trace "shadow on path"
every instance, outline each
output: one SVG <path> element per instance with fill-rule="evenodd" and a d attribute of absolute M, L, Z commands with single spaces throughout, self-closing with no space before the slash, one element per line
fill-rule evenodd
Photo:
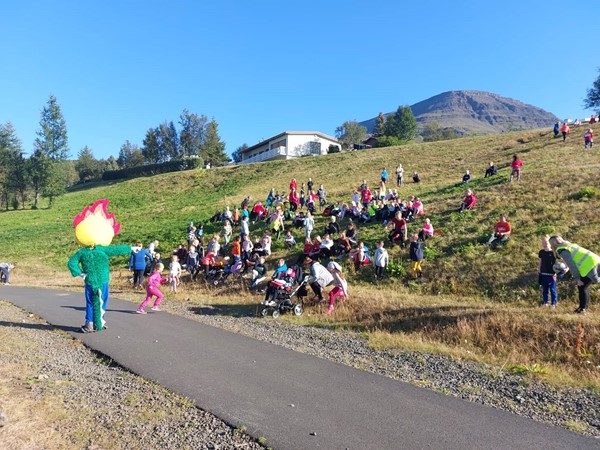
<path fill-rule="evenodd" d="M 57 330 L 61 330 L 67 332 L 76 332 L 80 330 L 80 328 L 71 326 L 59 325 L 54 325 L 39 323 L 26 323 L 16 322 L 0 321 L 0 327 L 14 327 L 30 329 L 43 330 L 50 330 L 48 331 Z"/>

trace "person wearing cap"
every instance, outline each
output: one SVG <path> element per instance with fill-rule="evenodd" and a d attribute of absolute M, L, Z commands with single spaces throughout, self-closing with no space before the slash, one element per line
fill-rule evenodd
<path fill-rule="evenodd" d="M 552 236 L 549 240 L 550 245 L 559 257 L 563 259 L 573 277 L 576 281 L 578 290 L 580 304 L 575 313 L 585 314 L 588 308 L 590 298 L 589 291 L 591 284 L 600 282 L 600 256 L 586 249 L 575 244 L 570 243 L 559 236 Z"/>
<path fill-rule="evenodd" d="M 308 256 L 304 261 L 305 266 L 308 266 L 310 273 L 309 283 L 320 304 L 323 301 L 323 289 L 333 282 L 333 275 L 322 265 Z"/>

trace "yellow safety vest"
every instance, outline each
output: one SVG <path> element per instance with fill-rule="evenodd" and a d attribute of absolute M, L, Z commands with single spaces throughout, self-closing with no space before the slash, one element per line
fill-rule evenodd
<path fill-rule="evenodd" d="M 596 265 L 600 264 L 600 257 L 592 252 L 581 247 L 577 245 L 570 245 L 566 246 L 557 246 L 557 253 L 561 250 L 565 250 L 569 251 L 581 277 L 586 276 Z"/>

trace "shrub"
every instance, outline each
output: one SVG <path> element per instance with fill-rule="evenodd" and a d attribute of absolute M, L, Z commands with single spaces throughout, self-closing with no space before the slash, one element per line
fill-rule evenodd
<path fill-rule="evenodd" d="M 573 195 L 574 199 L 579 200 L 596 198 L 600 197 L 600 191 L 592 187 L 585 187 L 575 194 Z"/>
<path fill-rule="evenodd" d="M 189 159 L 177 160 L 172 160 L 167 162 L 156 164 L 145 165 L 124 169 L 104 172 L 102 177 L 103 181 L 127 178 L 134 178 L 146 176 L 152 176 L 165 173 L 201 168 L 203 165 L 203 160 L 200 158 L 187 158 Z"/>

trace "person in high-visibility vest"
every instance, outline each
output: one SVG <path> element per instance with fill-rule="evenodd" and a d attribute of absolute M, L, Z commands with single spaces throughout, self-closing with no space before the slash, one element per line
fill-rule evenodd
<path fill-rule="evenodd" d="M 552 248 L 568 267 L 573 277 L 577 283 L 580 304 L 575 313 L 586 313 L 589 305 L 589 291 L 591 284 L 600 282 L 600 256 L 584 248 L 563 239 L 559 236 L 552 236 L 549 241 Z"/>

